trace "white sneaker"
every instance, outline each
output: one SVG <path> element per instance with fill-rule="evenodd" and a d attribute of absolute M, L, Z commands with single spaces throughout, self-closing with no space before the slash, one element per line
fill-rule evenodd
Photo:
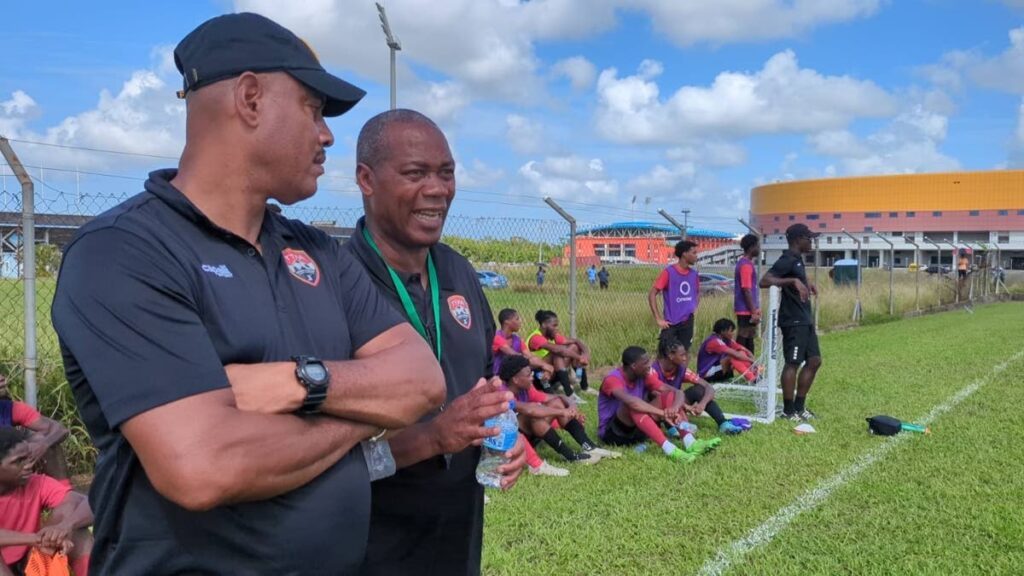
<path fill-rule="evenodd" d="M 599 396 L 600 393 L 599 390 L 593 387 L 590 387 L 582 392 L 594 396 Z"/>
<path fill-rule="evenodd" d="M 485 505 L 489 503 L 490 500 L 488 495 L 485 494 L 484 497 L 484 503 Z"/>
<path fill-rule="evenodd" d="M 564 477 L 569 476 L 569 470 L 551 465 L 545 459 L 539 467 L 528 467 L 529 471 L 532 475 L 543 475 L 559 477 Z"/>
<path fill-rule="evenodd" d="M 576 393 L 575 393 L 569 398 L 572 400 L 577 404 L 579 405 L 583 405 L 587 404 L 587 401 L 583 399 Z"/>
<path fill-rule="evenodd" d="M 610 458 L 612 459 L 621 457 L 621 453 L 604 449 L 597 447 L 593 447 L 588 453 L 592 455 L 596 455 L 602 458 Z"/>

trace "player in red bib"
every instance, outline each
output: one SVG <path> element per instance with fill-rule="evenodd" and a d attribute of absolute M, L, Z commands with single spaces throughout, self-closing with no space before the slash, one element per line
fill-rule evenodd
<path fill-rule="evenodd" d="M 588 437 L 584 428 L 585 416 L 577 408 L 574 402 L 565 396 L 549 395 L 537 390 L 532 384 L 532 374 L 527 359 L 522 356 L 509 356 L 503 362 L 499 375 L 504 384 L 515 396 L 520 429 L 534 445 L 543 440 L 569 462 L 595 463 L 603 457 L 617 457 L 621 454 L 600 448 Z M 581 451 L 577 452 L 569 448 L 555 431 L 560 428 L 566 430 L 580 446 Z"/>
<path fill-rule="evenodd" d="M 713 332 L 701 345 L 698 356 L 698 372 L 700 376 L 711 382 L 719 382 L 726 381 L 738 374 L 743 376 L 748 382 L 753 382 L 757 376 L 757 370 L 753 365 L 755 361 L 753 354 L 734 339 L 736 325 L 729 319 L 723 318 L 716 321 L 713 327 Z"/>
<path fill-rule="evenodd" d="M 685 382 L 691 385 L 684 392 L 689 411 L 697 416 L 706 412 L 716 422 L 719 432 L 726 434 L 738 434 L 744 431 L 744 428 L 727 419 L 722 410 L 715 400 L 715 391 L 713 386 L 694 372 L 687 369 L 688 361 L 688 353 L 683 343 L 672 336 L 660 340 L 657 360 L 653 363 L 653 369 L 662 382 L 676 390 L 681 390 Z"/>
<path fill-rule="evenodd" d="M 9 427 L 22 427 L 30 433 L 26 442 L 31 458 L 42 465 L 40 469 L 48 475 L 66 482 L 69 476 L 63 451 L 59 445 L 68 435 L 68 430 L 60 423 L 44 416 L 27 404 L 10 398 L 6 378 L 0 374 L 0 428 Z"/>
<path fill-rule="evenodd" d="M 689 429 L 685 414 L 685 395 L 679 394 L 661 381 L 651 368 L 651 361 L 644 348 L 632 346 L 625 349 L 622 355 L 622 365 L 608 374 L 602 384 L 598 400 L 599 436 L 607 445 L 633 445 L 649 439 L 655 442 L 670 459 L 686 463 L 692 462 L 696 457 L 716 447 L 720 441 L 717 437 L 707 441 L 695 439 Z M 669 441 L 657 423 L 664 422 L 676 428 L 679 435 L 684 438 L 685 449 L 681 449 Z M 657 394 L 655 404 L 647 400 L 653 392 Z"/>
<path fill-rule="evenodd" d="M 58 550 L 67 553 L 76 576 L 87 576 L 92 544 L 92 536 L 88 529 L 94 520 L 86 497 L 72 491 L 69 486 L 48 476 L 32 473 L 33 461 L 26 431 L 15 428 L 0 428 L 0 558 L 0 574 L 18 574 L 23 572 L 30 550 L 34 548 L 40 553 L 53 556 Z M 52 511 L 44 522 L 41 517 L 46 510 Z"/>
<path fill-rule="evenodd" d="M 734 272 L 734 311 L 736 315 L 738 327 L 736 340 L 754 354 L 757 325 L 761 322 L 760 294 L 755 264 L 760 256 L 760 246 L 758 236 L 751 234 L 747 234 L 740 240 L 740 246 L 743 251 L 743 256 L 738 259 Z"/>
<path fill-rule="evenodd" d="M 562 385 L 566 395 L 573 398 L 577 403 L 582 403 L 581 399 L 574 394 L 568 371 L 575 368 L 581 390 L 585 391 L 589 389 L 587 371 L 590 359 L 590 351 L 586 344 L 579 338 L 567 338 L 558 331 L 559 321 L 557 316 L 552 310 L 538 310 L 534 316 L 540 327 L 528 336 L 528 350 L 541 359 L 550 363 L 554 368 L 554 380 Z"/>
<path fill-rule="evenodd" d="M 534 372 L 535 382 L 542 390 L 547 391 L 550 380 L 554 372 L 554 368 L 551 364 L 531 353 L 521 338 L 518 333 L 522 326 L 522 320 L 518 312 L 513 309 L 504 309 L 499 312 L 498 317 L 499 328 L 495 333 L 492 345 L 493 362 L 492 367 L 492 374 L 498 374 L 502 361 L 509 356 L 516 355 L 521 355 L 527 358 Z"/>

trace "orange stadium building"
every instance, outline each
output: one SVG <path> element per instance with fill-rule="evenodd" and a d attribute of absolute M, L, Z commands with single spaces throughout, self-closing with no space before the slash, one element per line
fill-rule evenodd
<path fill-rule="evenodd" d="M 648 222 L 622 222 L 584 229 L 578 232 L 576 243 L 578 263 L 584 265 L 607 263 L 625 263 L 665 265 L 675 261 L 674 246 L 681 238 L 679 231 L 675 227 Z M 738 239 L 731 233 L 695 228 L 689 228 L 687 238 L 697 243 L 699 252 L 710 251 L 736 245 Z M 569 260 L 569 247 L 565 246 L 563 257 L 564 261 Z"/>
<path fill-rule="evenodd" d="M 1002 267 L 1024 270 L 1024 171 L 992 171 L 835 178 L 777 183 L 756 187 L 751 192 L 751 224 L 765 234 L 764 249 L 769 262 L 786 248 L 785 229 L 798 221 L 823 235 L 819 239 L 822 264 L 829 265 L 840 258 L 857 258 L 857 244 L 859 240 L 864 265 L 885 266 L 889 264 L 889 246 L 879 235 L 895 245 L 894 266 L 905 267 L 920 257 L 919 264 L 952 264 L 954 251 L 995 251 Z"/>

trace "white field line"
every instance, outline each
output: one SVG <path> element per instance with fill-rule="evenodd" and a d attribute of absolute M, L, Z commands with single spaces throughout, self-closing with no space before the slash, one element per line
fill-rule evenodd
<path fill-rule="evenodd" d="M 813 488 L 805 492 L 745 536 L 718 550 L 715 556 L 706 562 L 697 574 L 704 576 L 717 576 L 725 573 L 731 565 L 755 549 L 770 542 L 802 513 L 812 510 L 830 497 L 833 492 L 850 482 L 866 469 L 882 459 L 902 442 L 911 437 L 913 433 L 901 433 L 886 439 L 881 445 L 867 452 L 850 465 Z M 934 408 L 924 418 L 914 422 L 927 427 L 937 418 L 954 408 L 977 391 L 990 380 L 1004 371 L 1012 364 L 1024 357 L 1024 350 L 1020 350 L 1004 362 L 994 367 L 990 373 L 976 380 Z"/>

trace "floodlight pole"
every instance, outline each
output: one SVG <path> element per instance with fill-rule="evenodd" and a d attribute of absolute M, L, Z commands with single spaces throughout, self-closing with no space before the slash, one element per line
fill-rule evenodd
<path fill-rule="evenodd" d="M 37 366 L 36 335 L 36 282 L 34 208 L 34 185 L 29 175 L 6 138 L 0 136 L 0 152 L 20 183 L 22 195 L 22 229 L 21 233 L 23 293 L 24 315 L 24 380 L 25 402 L 33 408 L 37 408 L 37 388 L 36 384 Z"/>
<path fill-rule="evenodd" d="M 680 211 L 684 216 L 684 224 L 682 230 L 682 240 L 688 240 L 688 216 L 691 210 L 685 209 Z"/>
<path fill-rule="evenodd" d="M 853 321 L 859 322 L 862 316 L 862 306 L 860 297 L 861 281 L 861 241 L 842 228 L 841 232 L 852 240 L 856 244 L 857 250 L 857 273 L 856 296 L 856 301 L 853 316 Z"/>
<path fill-rule="evenodd" d="M 385 8 L 378 2 L 376 5 L 378 10 L 382 28 L 385 35 L 387 45 L 390 50 L 390 109 L 396 109 L 396 91 L 397 87 L 396 72 L 396 52 L 401 50 L 401 43 L 392 33 L 386 13 Z"/>
<path fill-rule="evenodd" d="M 911 244 L 915 247 L 915 310 L 920 313 L 919 298 L 920 258 L 920 248 L 917 243 L 904 237 L 904 241 Z"/>
<path fill-rule="evenodd" d="M 570 335 L 573 339 L 577 337 L 576 309 L 577 305 L 577 248 L 576 244 L 577 224 L 576 220 L 561 207 L 550 197 L 545 197 L 544 201 L 570 224 L 570 257 L 569 286 L 570 290 L 569 299 Z"/>
<path fill-rule="evenodd" d="M 895 311 L 894 306 L 894 243 L 889 240 L 877 232 L 873 233 L 890 246 L 890 261 L 889 266 L 890 270 L 889 279 L 889 312 L 890 316 L 893 316 Z"/>

